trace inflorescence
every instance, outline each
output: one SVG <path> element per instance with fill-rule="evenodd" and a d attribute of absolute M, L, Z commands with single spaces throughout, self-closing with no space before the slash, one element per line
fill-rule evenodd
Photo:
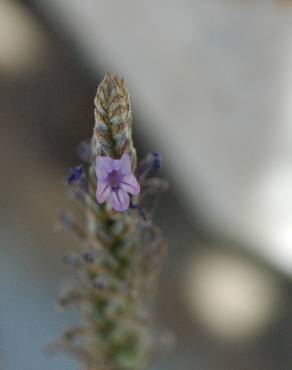
<path fill-rule="evenodd" d="M 80 239 L 81 251 L 64 258 L 64 262 L 78 272 L 77 285 L 63 293 L 59 302 L 61 306 L 73 305 L 78 307 L 83 317 L 83 326 L 67 330 L 59 344 L 63 350 L 73 354 L 80 361 L 82 370 L 142 370 L 154 351 L 155 341 L 150 311 L 154 287 L 160 270 L 159 263 L 165 249 L 165 243 L 158 228 L 154 224 L 144 205 L 149 197 L 167 189 L 167 183 L 157 178 L 149 177 L 150 173 L 160 168 L 160 156 L 156 153 L 150 153 L 137 165 L 136 151 L 132 139 L 132 118 L 129 95 L 123 79 L 108 73 L 99 85 L 95 99 L 95 122 L 91 144 L 83 142 L 78 149 L 82 164 L 71 169 L 67 181 L 69 187 L 74 197 L 82 206 L 85 222 L 81 225 L 71 217 L 62 212 L 62 222 Z"/>

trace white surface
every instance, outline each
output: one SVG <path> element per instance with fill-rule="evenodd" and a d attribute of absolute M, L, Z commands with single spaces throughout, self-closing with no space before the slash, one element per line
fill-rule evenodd
<path fill-rule="evenodd" d="M 292 199 L 292 167 L 291 144 L 292 131 L 291 120 L 291 65 L 292 7 L 275 1 L 183 0 L 133 1 L 98 0 L 37 0 L 55 22 L 65 30 L 79 43 L 80 49 L 92 67 L 114 72 L 124 77 L 128 83 L 135 108 L 143 119 L 143 131 L 153 143 L 153 148 L 163 153 L 165 164 L 173 173 L 182 195 L 192 209 L 198 209 L 213 228 L 255 244 L 259 251 L 285 271 L 292 271 L 292 201 L 287 205 L 287 201 Z M 275 191 L 283 196 L 273 197 Z"/>

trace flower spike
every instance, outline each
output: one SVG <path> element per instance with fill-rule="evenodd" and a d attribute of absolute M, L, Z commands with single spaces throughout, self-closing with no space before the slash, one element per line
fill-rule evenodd
<path fill-rule="evenodd" d="M 149 183 L 148 174 L 160 167 L 160 159 L 157 153 L 149 154 L 139 165 L 136 172 L 136 153 L 132 138 L 132 119 L 129 94 L 123 79 L 108 73 L 99 85 L 95 99 L 95 123 L 90 147 L 85 141 L 78 149 L 83 165 L 71 169 L 67 181 L 71 188 L 82 197 L 81 205 L 84 209 L 84 229 L 67 217 L 63 216 L 63 221 L 69 229 L 78 234 L 81 245 L 79 253 L 66 258 L 66 263 L 73 267 L 78 276 L 78 284 L 64 295 L 60 302 L 62 306 L 73 305 L 79 308 L 85 323 L 81 330 L 82 335 L 69 341 L 67 336 L 62 344 L 65 349 L 76 356 L 80 360 L 82 370 L 143 370 L 154 351 L 152 329 L 148 321 L 140 319 L 148 309 L 159 268 L 158 262 L 161 257 L 164 243 L 161 234 L 148 215 L 144 217 L 145 195 L 156 188 Z"/>

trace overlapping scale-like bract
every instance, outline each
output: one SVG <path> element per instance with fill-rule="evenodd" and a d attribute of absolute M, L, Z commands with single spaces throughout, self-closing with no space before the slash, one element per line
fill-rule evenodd
<path fill-rule="evenodd" d="M 128 91 L 126 86 L 124 80 L 115 75 L 107 73 L 98 88 L 96 96 L 94 100 L 95 108 L 94 112 L 95 116 L 95 123 L 92 142 L 92 153 L 94 157 L 99 155 L 106 156 L 118 159 L 125 153 L 130 154 L 133 170 L 136 165 L 136 154 L 132 139 L 132 117 L 130 99 Z"/>

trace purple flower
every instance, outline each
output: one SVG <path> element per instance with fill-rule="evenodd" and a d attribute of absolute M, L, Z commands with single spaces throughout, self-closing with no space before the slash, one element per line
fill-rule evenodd
<path fill-rule="evenodd" d="M 67 180 L 68 184 L 73 184 L 77 182 L 82 179 L 83 174 L 83 170 L 82 166 L 77 166 L 75 167 L 70 169 L 70 172 L 68 178 L 67 176 Z"/>
<path fill-rule="evenodd" d="M 129 193 L 135 195 L 139 194 L 140 190 L 140 187 L 136 179 L 131 170 L 131 161 L 128 154 L 123 154 L 120 160 L 115 160 L 109 157 L 102 156 L 98 156 L 96 160 L 96 167 L 95 167 L 97 178 L 97 183 L 96 198 L 99 203 L 104 203 L 107 199 L 114 210 L 121 212 L 127 210 L 129 207 Z"/>
<path fill-rule="evenodd" d="M 67 183 L 70 185 L 78 185 L 82 191 L 87 192 L 88 188 L 85 174 L 82 165 L 81 165 L 70 169 L 69 175 L 67 178 Z"/>

